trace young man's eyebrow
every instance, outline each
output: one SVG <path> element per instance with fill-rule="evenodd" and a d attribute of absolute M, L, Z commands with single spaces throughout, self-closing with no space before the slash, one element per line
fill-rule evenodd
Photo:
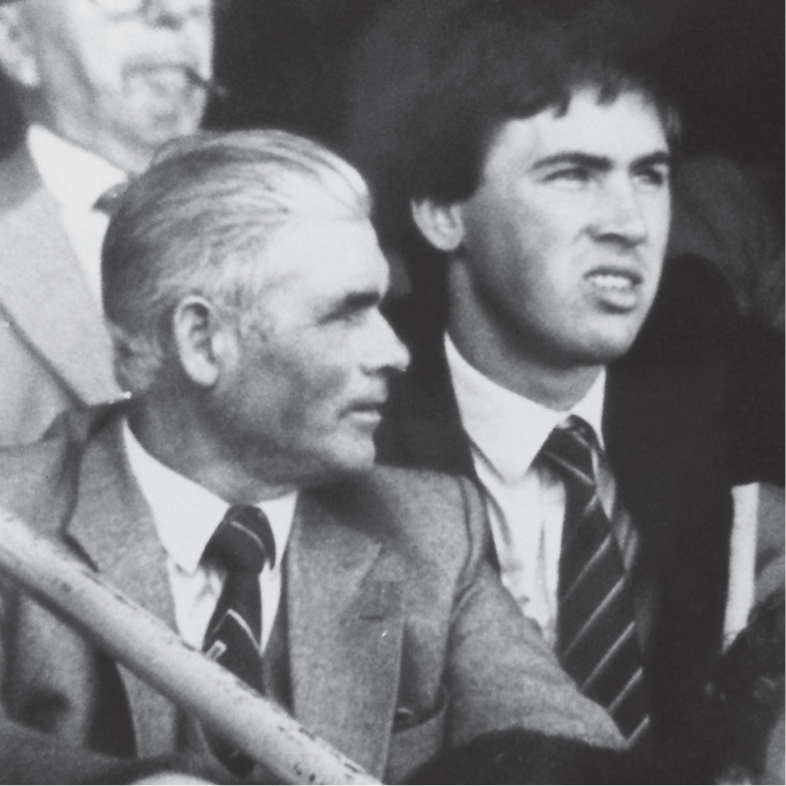
<path fill-rule="evenodd" d="M 611 158 L 605 156 L 595 155 L 580 151 L 565 151 L 537 160 L 533 166 L 535 170 L 544 169 L 567 165 L 572 166 L 578 166 L 597 171 L 608 171 L 614 166 Z M 670 166 L 672 159 L 671 154 L 664 150 L 657 150 L 639 157 L 633 162 L 633 167 L 665 165 Z"/>
<path fill-rule="evenodd" d="M 637 158 L 633 163 L 633 167 L 665 166 L 669 167 L 672 163 L 672 155 L 666 151 L 657 151 Z"/>
<path fill-rule="evenodd" d="M 611 159 L 605 156 L 595 155 L 579 151 L 565 151 L 537 160 L 533 166 L 536 170 L 549 168 L 562 165 L 579 166 L 602 171 L 612 169 L 612 163 Z"/>

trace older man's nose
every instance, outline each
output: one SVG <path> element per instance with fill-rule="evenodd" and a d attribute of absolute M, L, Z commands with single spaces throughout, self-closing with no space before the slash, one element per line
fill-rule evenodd
<path fill-rule="evenodd" d="M 371 338 L 366 347 L 365 369 L 371 372 L 386 370 L 401 372 L 406 370 L 410 361 L 410 352 L 397 336 L 390 325 L 381 313 L 377 312 L 372 318 L 373 322 L 373 329 L 371 333 Z"/>

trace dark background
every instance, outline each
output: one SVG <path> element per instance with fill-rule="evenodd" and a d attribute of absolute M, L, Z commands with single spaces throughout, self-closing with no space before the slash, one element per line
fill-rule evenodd
<path fill-rule="evenodd" d="M 683 107 L 687 151 L 725 154 L 746 165 L 762 184 L 778 216 L 783 219 L 784 177 L 784 0 L 631 0 L 650 16 L 661 40 L 658 48 Z M 380 7 L 396 0 L 218 0 L 223 4 L 218 18 L 216 68 L 217 78 L 230 89 L 230 98 L 209 108 L 206 125 L 222 129 L 274 124 L 313 135 L 329 143 L 335 142 L 341 111 L 339 89 L 349 47 Z M 4 87 L 0 83 L 0 150 L 13 145 L 19 134 L 19 119 Z"/>
<path fill-rule="evenodd" d="M 725 154 L 746 165 L 762 185 L 778 216 L 783 219 L 784 177 L 784 0 L 627 0 L 652 18 L 665 70 L 683 107 L 686 152 Z M 381 7 L 396 0 L 230 0 L 221 18 L 217 57 L 217 75 L 234 90 L 232 102 L 211 112 L 207 123 L 220 127 L 273 124 L 308 133 L 334 143 L 341 116 L 339 89 L 349 47 Z"/>

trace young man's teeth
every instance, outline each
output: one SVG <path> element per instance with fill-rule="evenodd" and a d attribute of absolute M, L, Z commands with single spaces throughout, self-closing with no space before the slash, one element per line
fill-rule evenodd
<path fill-rule="evenodd" d="M 614 289 L 627 289 L 632 286 L 632 282 L 628 277 L 624 276 L 608 274 L 598 274 L 590 277 L 593 284 L 599 287 Z"/>

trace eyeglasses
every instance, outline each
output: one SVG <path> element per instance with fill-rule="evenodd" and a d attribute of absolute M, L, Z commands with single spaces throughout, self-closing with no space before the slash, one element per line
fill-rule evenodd
<path fill-rule="evenodd" d="M 117 18 L 148 15 L 154 7 L 158 8 L 163 0 L 91 0 L 92 4 L 104 15 L 111 18 Z M 190 15 L 203 14 L 209 14 L 212 7 L 212 0 L 178 0 L 179 12 Z M 172 0 L 167 0 L 168 5 Z"/>

